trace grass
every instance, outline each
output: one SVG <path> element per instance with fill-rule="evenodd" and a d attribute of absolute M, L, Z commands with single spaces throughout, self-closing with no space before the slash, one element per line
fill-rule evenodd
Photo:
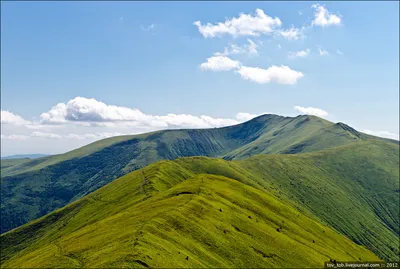
<path fill-rule="evenodd" d="M 112 197 L 99 195 L 95 198 L 89 195 L 80 210 L 62 226 L 38 240 L 17 256 L 3 263 L 2 268 L 13 267 L 87 267 L 91 268 L 106 267 L 161 267 L 165 268 L 190 267 L 211 267 L 215 268 L 238 267 L 319 267 L 328 259 L 345 260 L 379 260 L 374 254 L 327 227 L 322 225 L 280 202 L 275 198 L 261 191 L 225 177 L 210 175 L 197 175 L 178 184 L 165 192 L 158 193 L 143 201 L 135 199 L 127 201 L 127 196 Z M 88 218 L 92 213 L 97 212 L 100 205 L 102 209 L 100 213 Z M 140 181 L 133 179 L 138 190 Z M 62 219 L 50 226 L 59 226 Z M 135 194 L 144 199 L 145 195 Z M 135 175 L 140 178 L 140 173 Z"/>
<path fill-rule="evenodd" d="M 24 224 L 78 199 L 94 191 L 121 176 L 155 162 L 166 159 L 170 160 L 190 156 L 198 156 L 221 157 L 227 159 L 243 159 L 258 154 L 264 154 L 283 153 L 288 154 L 310 152 L 361 141 L 376 140 L 376 138 L 360 133 L 343 124 L 337 124 L 312 116 L 285 117 L 274 115 L 264 115 L 242 124 L 221 128 L 189 130 L 167 130 L 132 136 L 120 136 L 102 140 L 64 154 L 49 156 L 28 161 L 16 161 L 10 166 L 8 160 L 1 160 L 1 221 L 0 232 L 4 232 Z"/>
<path fill-rule="evenodd" d="M 128 174 L 73 203 L 28 224 L 1 235 L 2 268 L 20 267 L 161 267 L 165 268 L 190 267 L 297 267 L 320 267 L 330 259 L 340 261 L 356 261 L 399 260 L 399 195 L 399 148 L 395 144 L 378 141 L 364 141 L 313 153 L 290 155 L 258 155 L 245 160 L 228 161 L 204 157 L 181 158 L 174 161 L 162 161 Z"/>

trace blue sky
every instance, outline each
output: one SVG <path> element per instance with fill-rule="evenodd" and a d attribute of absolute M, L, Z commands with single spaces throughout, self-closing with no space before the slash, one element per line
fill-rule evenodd
<path fill-rule="evenodd" d="M 315 114 L 335 122 L 344 122 L 361 131 L 398 139 L 399 129 L 399 2 L 101 2 L 1 2 L 1 65 L 2 155 L 21 153 L 57 153 L 66 151 L 110 135 L 136 133 L 166 128 L 222 126 L 238 122 L 266 112 L 290 116 L 301 114 Z M 265 14 L 257 17 L 257 9 Z"/>

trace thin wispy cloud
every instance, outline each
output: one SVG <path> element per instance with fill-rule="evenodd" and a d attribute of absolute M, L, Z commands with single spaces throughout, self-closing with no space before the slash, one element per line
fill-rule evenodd
<path fill-rule="evenodd" d="M 341 50 L 337 49 L 336 52 L 338 55 L 344 55 L 344 54 Z"/>
<path fill-rule="evenodd" d="M 149 26 L 144 26 L 142 25 L 140 26 L 141 30 L 145 31 L 147 32 L 152 31 L 156 28 L 156 24 L 152 23 L 154 24 L 147 25 Z"/>
<path fill-rule="evenodd" d="M 290 40 L 295 40 L 304 39 L 305 37 L 304 32 L 306 28 L 305 27 L 299 28 L 295 28 L 293 25 L 291 28 L 278 31 L 278 34 L 284 37 L 285 39 Z"/>
<path fill-rule="evenodd" d="M 292 59 L 296 58 L 301 57 L 303 58 L 308 56 L 309 55 L 311 50 L 307 48 L 307 49 L 302 50 L 295 52 L 289 52 L 288 58 Z"/>
<path fill-rule="evenodd" d="M 253 55 L 258 55 L 258 47 L 259 47 L 255 42 L 250 39 L 247 39 L 248 44 L 242 45 L 230 44 L 229 47 L 225 47 L 223 52 L 218 52 L 213 55 L 218 56 L 225 56 L 237 54 L 246 54 L 250 56 Z"/>
<path fill-rule="evenodd" d="M 4 140 L 25 140 L 30 138 L 30 136 L 24 135 L 13 134 L 7 135 L 1 134 L 1 139 Z"/>
<path fill-rule="evenodd" d="M 399 134 L 392 133 L 387 131 L 377 131 L 365 130 L 360 131 L 362 132 L 371 135 L 381 137 L 387 138 L 391 139 L 400 140 L 400 138 Z"/>
<path fill-rule="evenodd" d="M 329 54 L 328 51 L 324 50 L 321 46 L 317 45 L 318 51 L 320 56 L 325 56 Z"/>

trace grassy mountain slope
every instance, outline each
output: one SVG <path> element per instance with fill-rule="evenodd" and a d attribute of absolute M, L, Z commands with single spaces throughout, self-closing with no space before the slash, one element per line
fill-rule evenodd
<path fill-rule="evenodd" d="M 393 261 L 399 259 L 399 145 L 380 141 L 364 141 L 318 152 L 294 155 L 258 155 L 245 160 L 228 161 L 203 157 L 180 158 L 174 161 L 162 161 L 126 175 L 83 198 L 63 208 L 1 236 L 3 267 L 30 267 L 81 266 L 130 267 L 135 266 L 170 267 L 317 267 L 330 258 L 343 261 L 358 260 L 378 260 L 369 253 L 342 235 L 371 250 L 380 258 Z"/>
<path fill-rule="evenodd" d="M 27 158 L 22 158 L 20 159 L 1 159 L 0 164 L 1 162 L 1 170 L 3 171 L 10 168 L 20 166 L 27 162 L 29 162 L 32 160 Z"/>
<path fill-rule="evenodd" d="M 375 139 L 351 129 L 313 116 L 300 116 L 293 118 L 274 115 L 264 115 L 242 124 L 221 128 L 190 130 L 168 130 L 133 136 L 123 136 L 102 140 L 64 154 L 40 158 L 2 169 L 1 188 L 1 233 L 9 230 L 50 212 L 86 195 L 104 185 L 125 174 L 160 160 L 191 156 L 199 156 L 222 157 L 226 159 L 239 159 L 262 153 L 296 153 L 314 151 L 359 141 Z"/>
<path fill-rule="evenodd" d="M 363 261 L 379 260 L 374 254 L 331 229 L 307 217 L 265 192 L 229 178 L 206 174 L 195 174 L 175 164 L 161 163 L 123 177 L 78 201 L 64 208 L 22 227 L 1 236 L 2 254 L 2 267 L 87 267 L 91 268 L 104 267 L 166 267 L 211 267 L 216 268 L 239 267 L 320 267 L 329 259 Z"/>
<path fill-rule="evenodd" d="M 71 151 L 64 154 L 62 154 L 47 156 L 31 160 L 29 160 L 18 165 L 13 165 L 12 169 L 2 168 L 2 177 L 7 176 L 38 170 L 45 168 L 52 165 L 58 164 L 58 163 L 76 158 L 81 158 L 88 155 L 92 154 L 103 149 L 111 146 L 120 142 L 128 140 L 135 136 L 117 136 L 97 141 L 88 145 Z M 6 160 L 1 160 L 2 163 Z"/>

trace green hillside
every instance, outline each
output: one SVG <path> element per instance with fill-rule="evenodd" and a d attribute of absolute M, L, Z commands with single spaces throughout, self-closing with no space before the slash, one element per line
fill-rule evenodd
<path fill-rule="evenodd" d="M 363 141 L 318 152 L 293 155 L 272 154 L 255 156 L 245 160 L 228 161 L 203 157 L 180 158 L 174 161 L 162 161 L 126 175 L 73 203 L 25 225 L 1 235 L 1 253 L 2 267 L 90 267 L 220 267 L 321 267 L 326 260 L 356 261 L 394 260 L 399 260 L 399 145 L 380 141 Z"/>
<path fill-rule="evenodd" d="M 1 180 L 1 232 L 7 231 L 37 218 L 80 198 L 121 176 L 155 162 L 167 159 L 172 160 L 180 157 L 197 156 L 222 157 L 226 159 L 242 159 L 256 154 L 267 153 L 297 153 L 314 151 L 364 140 L 375 140 L 376 138 L 360 133 L 341 123 L 337 124 L 312 116 L 285 117 L 274 115 L 264 115 L 242 124 L 221 128 L 189 130 L 168 130 L 133 136 L 125 136 L 115 137 L 99 141 L 64 154 L 44 157 L 5 167 L 2 159 Z"/>
<path fill-rule="evenodd" d="M 1 169 L 2 171 L 9 170 L 13 167 L 21 167 L 23 164 L 31 161 L 31 159 L 26 158 L 22 158 L 20 159 L 1 159 L 0 164 L 1 162 Z"/>

